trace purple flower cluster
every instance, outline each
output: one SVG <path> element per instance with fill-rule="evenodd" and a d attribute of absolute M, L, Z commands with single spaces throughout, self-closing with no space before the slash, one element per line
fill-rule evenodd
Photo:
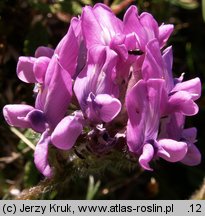
<path fill-rule="evenodd" d="M 52 176 L 52 169 L 48 161 L 48 150 L 50 143 L 61 150 L 70 150 L 82 134 L 91 137 L 94 130 L 107 131 L 107 137 L 101 145 L 109 145 L 109 141 L 123 136 L 130 152 L 139 157 L 139 163 L 144 169 L 152 170 L 149 163 L 159 157 L 171 162 L 181 162 L 188 165 L 196 165 L 200 163 L 201 155 L 195 144 L 197 129 L 193 128 L 184 129 L 185 117 L 195 115 L 198 111 L 198 106 L 194 101 L 200 97 L 201 91 L 201 84 L 199 78 L 183 81 L 183 75 L 177 79 L 172 77 L 172 47 L 164 48 L 167 41 L 173 30 L 173 25 L 159 25 L 149 12 L 140 14 L 135 6 L 131 6 L 124 15 L 123 21 L 117 18 L 108 7 L 102 4 L 97 4 L 93 7 L 86 6 L 80 17 L 72 19 L 68 32 L 60 42 L 55 50 L 45 47 L 39 47 L 35 53 L 35 57 L 20 57 L 17 67 L 17 74 L 19 79 L 27 83 L 35 84 L 36 101 L 34 106 L 22 104 L 14 105 L 6 105 L 3 110 L 5 119 L 10 125 L 23 128 L 31 128 L 35 131 L 42 134 L 40 139 L 36 146 L 34 157 L 35 164 L 41 173 L 48 177 Z M 114 126 L 120 122 L 122 126 L 119 130 Z M 75 110 L 71 112 L 74 106 Z"/>

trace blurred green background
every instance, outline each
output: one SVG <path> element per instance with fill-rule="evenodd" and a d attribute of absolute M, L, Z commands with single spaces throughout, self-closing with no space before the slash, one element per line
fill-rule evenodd
<path fill-rule="evenodd" d="M 83 6 L 87 4 L 93 5 L 98 2 L 103 2 L 110 5 L 115 13 L 122 18 L 127 7 L 131 4 L 137 5 L 140 12 L 147 11 L 153 14 L 159 24 L 163 23 L 171 23 L 175 25 L 175 30 L 170 39 L 168 45 L 173 45 L 174 57 L 174 62 L 173 71 L 176 76 L 180 76 L 185 71 L 185 80 L 199 76 L 203 84 L 205 80 L 205 1 L 191 0 L 157 0 L 147 1 L 139 0 L 135 1 L 129 0 L 106 0 L 102 1 L 90 0 L 5 0 L 0 2 L 0 111 L 5 104 L 25 102 L 29 104 L 33 104 L 34 99 L 32 95 L 33 86 L 21 82 L 16 75 L 16 66 L 19 55 L 33 55 L 36 48 L 41 45 L 53 47 L 54 48 L 66 32 L 72 17 L 80 14 Z M 33 163 L 33 151 L 25 144 L 23 140 L 18 138 L 5 122 L 1 111 L 0 123 L 0 199 L 15 199 L 22 190 L 39 185 L 33 189 L 33 194 L 28 198 L 51 199 L 152 199 L 189 199 L 201 185 L 205 176 L 205 133 L 204 129 L 205 113 L 205 105 L 204 84 L 202 96 L 197 102 L 200 108 L 200 113 L 196 116 L 187 118 L 186 127 L 197 127 L 198 131 L 198 140 L 197 145 L 201 152 L 203 159 L 201 165 L 194 167 L 188 167 L 178 163 L 174 164 L 168 163 L 162 160 L 158 163 L 154 172 L 139 172 L 136 168 L 128 169 L 120 166 L 116 169 L 112 169 L 112 161 L 110 161 L 102 172 L 96 172 L 84 174 L 77 173 L 69 173 L 65 180 L 58 180 L 62 183 L 52 183 L 45 181 L 38 184 L 43 178 L 36 169 Z M 30 130 L 24 131 L 20 130 L 32 143 L 36 143 L 36 138 Z M 29 193 L 27 189 L 25 193 Z"/>

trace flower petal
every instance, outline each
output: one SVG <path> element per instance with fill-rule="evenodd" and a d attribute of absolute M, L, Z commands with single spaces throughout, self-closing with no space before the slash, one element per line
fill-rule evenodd
<path fill-rule="evenodd" d="M 34 64 L 33 69 L 35 78 L 38 83 L 43 83 L 44 81 L 45 76 L 46 72 L 47 69 L 50 61 L 50 58 L 46 57 L 41 57 L 37 58 Z"/>
<path fill-rule="evenodd" d="M 100 107 L 99 112 L 99 116 L 103 122 L 109 122 L 113 120 L 119 113 L 121 109 L 121 104 L 119 100 L 110 96 L 111 95 L 105 94 L 100 94 L 96 96 L 95 101 Z"/>
<path fill-rule="evenodd" d="M 168 139 L 162 139 L 157 142 L 158 148 L 157 156 L 158 156 L 170 162 L 174 162 L 181 161 L 183 159 L 187 152 L 188 148 L 187 143 L 183 142 L 178 142 L 174 140 Z"/>
<path fill-rule="evenodd" d="M 143 147 L 142 155 L 139 158 L 139 163 L 143 169 L 144 168 L 145 170 L 149 170 L 152 171 L 154 170 L 150 167 L 149 162 L 153 159 L 154 155 L 154 149 L 152 145 L 150 144 L 145 144 Z"/>
<path fill-rule="evenodd" d="M 18 78 L 24 82 L 29 83 L 35 83 L 36 81 L 33 69 L 34 64 L 36 60 L 36 58 L 32 57 L 27 57 L 21 56 L 18 61 L 17 68 L 17 74 Z"/>
<path fill-rule="evenodd" d="M 41 133 L 45 131 L 47 126 L 46 119 L 46 118 L 43 112 L 39 110 L 33 109 L 35 110 L 30 111 L 26 117 L 25 120 L 31 123 L 30 124 L 30 125 L 33 130 L 37 132 Z"/>
<path fill-rule="evenodd" d="M 196 142 L 197 130 L 196 128 L 192 127 L 193 128 L 188 128 L 183 130 L 182 133 L 182 138 L 189 142 L 190 143 L 195 143 Z"/>
<path fill-rule="evenodd" d="M 101 46 L 97 46 L 92 48 L 90 53 L 89 54 L 87 65 L 78 76 L 76 79 L 74 86 L 74 91 L 83 112 L 87 109 L 87 100 L 89 96 L 90 92 L 91 93 L 95 95 L 102 94 L 108 94 L 113 96 L 116 97 L 118 96 L 118 86 L 114 83 L 112 79 L 112 75 L 115 70 L 116 60 L 116 53 L 108 48 Z M 93 49 L 96 54 L 92 53 Z"/>
<path fill-rule="evenodd" d="M 55 127 L 64 116 L 71 99 L 72 93 L 72 81 L 69 73 L 63 69 L 60 65 L 58 60 L 56 56 L 54 55 L 51 60 L 48 67 L 45 78 L 45 81 L 41 91 L 39 93 L 36 99 L 36 108 L 43 111 L 45 114 L 47 120 L 51 128 L 52 129 L 56 128 Z"/>
<path fill-rule="evenodd" d="M 83 69 L 85 67 L 87 60 L 87 51 L 86 47 L 84 43 L 84 41 L 82 41 L 79 46 L 79 51 L 77 59 L 77 65 L 75 73 L 72 78 L 75 80 L 76 78 Z"/>
<path fill-rule="evenodd" d="M 53 145 L 60 149 L 67 150 L 71 149 L 75 143 L 77 139 L 82 132 L 83 128 L 82 121 L 81 119 L 83 118 L 82 116 L 80 120 L 78 115 L 77 117 L 76 115 L 74 116 L 68 116 L 62 119 L 56 127 L 53 132 L 51 138 Z"/>
<path fill-rule="evenodd" d="M 164 86 L 164 84 L 165 84 L 163 79 L 149 79 L 146 84 L 147 86 L 147 96 L 148 104 L 147 102 L 148 109 L 145 113 L 146 131 L 146 140 L 155 139 L 156 139 L 158 132 L 159 123 L 160 115 L 160 110 L 162 102 L 162 94 Z"/>
<path fill-rule="evenodd" d="M 100 46 L 96 46 L 96 49 L 93 49 L 96 53 L 89 54 L 88 62 L 87 65 L 81 72 L 78 76 L 75 81 L 74 87 L 74 91 L 83 112 L 84 112 L 86 108 L 86 101 L 90 93 L 96 94 L 96 89 L 99 85 L 98 84 L 99 81 L 102 82 L 104 76 L 105 78 L 105 74 L 102 70 L 102 73 L 101 72 L 102 67 L 105 61 L 106 56 L 105 47 Z M 100 76 L 100 73 L 103 75 Z"/>
<path fill-rule="evenodd" d="M 98 44 L 105 45 L 109 45 L 110 42 L 112 37 L 118 33 L 122 33 L 122 21 L 117 18 L 110 9 L 110 8 L 105 5 L 101 4 L 96 4 L 92 9 L 90 6 L 86 6 L 83 10 L 82 15 L 82 30 L 86 43 L 86 45 L 88 49 L 92 46 Z"/>
<path fill-rule="evenodd" d="M 166 117 L 162 118 L 160 124 L 161 124 L 160 133 L 158 137 L 159 138 L 167 138 L 179 141 L 182 137 L 182 133 L 184 126 L 185 120 L 185 116 L 183 114 L 176 112 L 171 114 Z"/>
<path fill-rule="evenodd" d="M 115 97 L 118 97 L 119 93 L 119 88 L 115 83 L 113 80 L 113 74 L 117 73 L 115 69 L 117 57 L 116 53 L 108 48 L 106 48 L 105 51 L 105 59 L 100 70 L 99 69 L 97 75 L 96 91 L 96 95 L 99 94 L 108 94 Z"/>
<path fill-rule="evenodd" d="M 38 170 L 45 176 L 49 178 L 51 178 L 53 173 L 48 161 L 48 152 L 50 141 L 50 136 L 48 131 L 45 131 L 42 135 L 39 141 L 36 146 L 34 154 L 34 162 Z"/>
<path fill-rule="evenodd" d="M 159 35 L 159 31 L 157 22 L 156 21 L 153 16 L 150 13 L 144 12 L 140 15 L 140 22 L 141 24 L 145 30 L 147 35 L 147 40 L 148 40 L 147 42 L 155 38 L 158 39 Z"/>
<path fill-rule="evenodd" d="M 198 99 L 201 95 L 201 82 L 199 78 L 198 77 L 184 82 L 179 83 L 178 82 L 175 86 L 172 91 L 174 92 L 177 91 L 185 91 L 189 93 L 194 101 Z"/>
<path fill-rule="evenodd" d="M 43 46 L 41 46 L 37 48 L 35 52 L 35 57 L 38 58 L 44 56 L 49 58 L 53 58 L 52 57 L 54 53 L 54 50 L 51 48 Z"/>
<path fill-rule="evenodd" d="M 110 44 L 110 48 L 114 50 L 117 54 L 118 52 L 119 57 L 124 61 L 127 60 L 128 56 L 128 51 L 125 45 L 125 35 L 122 35 L 119 34 L 115 35 L 112 39 Z"/>
<path fill-rule="evenodd" d="M 18 105 L 8 105 L 4 106 L 3 110 L 3 114 L 5 119 L 9 125 L 22 128 L 29 128 L 31 127 L 30 123 L 26 118 L 29 112 L 33 111 L 35 109 L 31 106 L 27 105 L 16 104 Z"/>
<path fill-rule="evenodd" d="M 189 92 L 183 91 L 179 91 L 170 96 L 169 101 L 168 99 L 168 104 L 167 109 L 168 113 L 179 112 L 183 114 L 183 115 L 190 116 L 197 114 L 199 109 L 197 105 L 193 100 L 192 97 Z"/>
<path fill-rule="evenodd" d="M 124 27 L 123 33 L 124 32 L 126 34 L 133 33 L 134 31 L 139 38 L 139 42 L 142 49 L 144 50 L 145 46 L 148 41 L 147 35 L 146 32 L 141 23 L 140 20 L 138 13 L 138 10 L 136 6 L 131 6 L 126 12 L 123 19 Z"/>
<path fill-rule="evenodd" d="M 126 98 L 126 106 L 129 119 L 127 125 L 127 144 L 131 152 L 139 153 L 139 151 L 144 143 L 145 135 L 145 124 L 146 126 L 145 118 L 145 114 L 148 106 L 147 105 L 147 94 L 146 83 L 142 80 L 141 80 L 127 93 Z"/>
<path fill-rule="evenodd" d="M 193 144 L 196 142 L 197 129 L 195 128 L 186 128 L 188 129 L 184 129 L 182 133 L 182 139 L 185 139 L 188 144 L 188 151 L 186 155 L 182 160 L 181 162 L 185 164 L 190 166 L 194 166 L 200 164 L 201 160 L 201 154 L 197 147 Z"/>
<path fill-rule="evenodd" d="M 127 129 L 127 143 L 130 150 L 137 153 L 142 147 L 147 140 L 155 140 L 157 137 L 159 124 L 161 99 L 162 89 L 164 85 L 164 81 L 160 79 L 149 79 L 147 82 L 143 80 L 138 81 L 138 83 L 127 93 L 126 100 L 126 106 L 128 114 L 129 119 Z"/>
<path fill-rule="evenodd" d="M 78 39 L 76 36 L 74 31 L 72 21 L 74 20 L 71 20 L 71 23 L 68 31 L 56 48 L 55 53 L 56 54 L 58 55 L 59 61 L 64 70 L 65 70 L 73 77 L 75 73 L 77 65 L 77 60 L 79 52 L 79 48 Z M 73 21 L 76 22 L 76 19 Z"/>
<path fill-rule="evenodd" d="M 160 49 L 158 41 L 155 39 L 149 42 L 146 47 L 146 52 L 144 62 L 142 66 L 142 75 L 145 80 L 147 80 L 151 78 L 163 78 L 164 76 L 163 72 L 164 67 Z"/>
<path fill-rule="evenodd" d="M 172 73 L 173 57 L 172 47 L 171 46 L 167 48 L 163 51 L 163 56 L 162 56 L 164 63 L 165 67 L 164 68 L 164 73 L 163 75 L 166 82 L 166 86 L 168 94 L 171 90 L 172 90 L 174 86 L 174 82 Z"/>
<path fill-rule="evenodd" d="M 195 166 L 201 163 L 201 154 L 197 147 L 193 144 L 191 144 L 188 148 L 187 154 L 185 156 L 180 162 L 181 162 L 186 165 L 191 166 Z"/>
<path fill-rule="evenodd" d="M 174 26 L 171 24 L 162 24 L 159 28 L 159 39 L 160 47 L 162 48 L 166 43 L 172 33 L 174 29 Z"/>

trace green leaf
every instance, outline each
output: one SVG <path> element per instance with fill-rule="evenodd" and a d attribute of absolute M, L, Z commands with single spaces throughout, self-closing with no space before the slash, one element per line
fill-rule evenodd
<path fill-rule="evenodd" d="M 72 7 L 74 14 L 81 14 L 82 12 L 82 6 L 77 2 L 72 2 Z"/>
<path fill-rule="evenodd" d="M 86 5 L 92 5 L 92 3 L 93 5 L 92 0 L 81 0 L 82 3 Z"/>
<path fill-rule="evenodd" d="M 121 3 L 121 0 L 114 0 L 115 1 L 111 4 L 114 5 L 112 6 L 117 5 Z"/>
<path fill-rule="evenodd" d="M 89 176 L 89 181 L 87 193 L 86 198 L 88 200 L 92 200 L 98 191 L 100 186 L 100 181 L 97 181 L 95 185 L 94 178 L 93 176 Z"/>
<path fill-rule="evenodd" d="M 171 3 L 175 5 L 180 6 L 182 8 L 190 10 L 196 9 L 199 5 L 199 3 L 195 0 L 170 0 L 170 4 Z"/>
<path fill-rule="evenodd" d="M 28 129 L 24 132 L 24 136 L 30 141 L 34 144 L 36 144 L 40 138 L 40 134 L 33 131 L 34 130 Z M 17 147 L 19 151 L 20 150 L 21 151 L 27 147 L 28 145 L 27 146 L 23 140 L 20 140 Z"/>

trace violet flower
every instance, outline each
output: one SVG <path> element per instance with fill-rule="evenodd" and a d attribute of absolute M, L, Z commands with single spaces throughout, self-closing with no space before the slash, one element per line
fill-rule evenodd
<path fill-rule="evenodd" d="M 48 146 L 50 142 L 50 137 L 52 132 L 55 128 L 59 122 L 64 116 L 66 112 L 68 104 L 70 103 L 72 92 L 72 81 L 70 76 L 68 72 L 63 69 L 60 65 L 58 59 L 54 54 L 49 64 L 45 75 L 45 79 L 37 96 L 35 108 L 31 106 L 27 105 L 6 105 L 3 110 L 4 116 L 6 120 L 10 125 L 18 127 L 27 128 L 31 128 L 37 132 L 42 133 L 41 139 L 39 141 L 36 146 L 34 157 L 34 161 L 38 169 L 46 176 L 51 177 L 52 171 L 48 163 Z M 61 94 L 58 93 L 61 92 Z"/>
<path fill-rule="evenodd" d="M 54 50 L 45 47 L 41 47 L 36 50 L 35 57 L 20 57 L 17 67 L 17 76 L 23 81 L 29 83 L 35 83 L 34 91 L 36 94 L 36 98 L 35 107 L 27 105 L 8 105 L 4 107 L 4 116 L 8 123 L 13 126 L 25 128 L 31 128 L 35 131 L 42 134 L 41 138 L 36 146 L 34 157 L 34 160 L 37 167 L 44 175 L 49 177 L 52 175 L 52 171 L 48 163 L 48 146 L 51 141 L 51 135 L 55 146 L 62 146 L 58 142 L 58 128 L 60 128 L 59 123 L 64 117 L 72 97 L 72 81 L 71 77 L 75 77 L 79 73 L 86 61 L 86 51 L 82 43 L 82 38 L 80 26 L 80 22 L 77 18 L 73 18 L 69 29 L 67 33 Z M 70 141 L 68 145 L 72 146 L 74 144 Z M 54 135 L 52 133 L 57 126 Z M 63 120 L 60 124 L 64 125 Z"/>
<path fill-rule="evenodd" d="M 17 74 L 18 78 L 24 82 L 29 83 L 43 83 L 43 82 L 48 65 L 52 56 L 53 56 L 54 52 L 54 50 L 50 48 L 46 47 L 40 47 L 36 50 L 35 55 L 35 57 L 26 57 L 24 56 L 20 57 L 17 66 Z"/>
<path fill-rule="evenodd" d="M 111 10 L 110 8 L 103 4 L 96 4 L 93 8 L 89 6 L 86 6 L 83 10 L 81 18 L 82 24 L 82 32 L 85 42 L 86 46 L 88 50 L 94 46 L 96 46 L 96 45 L 105 47 L 106 46 L 110 48 L 123 56 L 127 56 L 127 53 L 123 44 L 123 41 L 124 37 L 122 34 L 123 24 L 121 20 L 117 18 Z M 95 52 L 94 48 L 92 52 Z"/>
<path fill-rule="evenodd" d="M 118 95 L 118 87 L 112 80 L 112 74 L 115 69 L 116 55 L 113 51 L 108 51 L 106 47 L 96 48 L 98 51 L 98 57 L 96 60 L 96 56 L 91 55 L 93 54 L 88 55 L 88 60 L 86 66 L 76 79 L 74 86 L 74 91 L 77 98 L 79 102 L 81 108 L 87 118 L 93 123 L 109 122 L 117 116 L 121 109 L 121 105 L 120 101 L 116 98 Z"/>
<path fill-rule="evenodd" d="M 58 148 L 63 150 L 67 150 L 71 149 L 76 142 L 77 139 L 82 132 L 83 130 L 83 126 L 85 125 L 85 121 L 83 115 L 81 111 L 76 111 L 71 115 L 64 117 L 59 123 L 54 130 L 51 136 L 51 140 L 52 144 Z"/>
<path fill-rule="evenodd" d="M 170 139 L 158 139 L 158 132 L 160 117 L 160 108 L 162 93 L 164 86 L 164 80 L 160 79 L 150 79 L 147 81 L 141 80 L 128 92 L 126 101 L 126 105 L 129 119 L 127 126 L 127 143 L 130 151 L 139 155 L 140 155 L 139 160 L 140 165 L 145 169 L 152 170 L 149 163 L 152 159 L 159 157 L 171 162 L 175 162 L 179 161 L 183 159 L 187 152 L 187 143 L 180 141 L 180 142 Z"/>
<path fill-rule="evenodd" d="M 200 97 L 201 93 L 201 85 L 200 80 L 201 79 L 197 78 L 184 82 L 181 81 L 175 84 L 172 75 L 172 52 L 171 47 L 167 48 L 164 52 L 163 57 L 161 54 L 159 45 L 158 40 L 154 39 L 147 44 L 145 58 L 142 67 L 142 78 L 146 80 L 153 78 L 160 78 L 165 80 L 166 84 L 165 92 L 163 95 L 163 101 L 168 101 L 162 107 L 162 115 L 167 115 L 171 113 L 178 112 L 182 113 L 182 114 L 187 116 L 194 115 L 198 112 L 198 106 L 194 101 Z"/>
<path fill-rule="evenodd" d="M 173 25 L 158 24 L 151 14 L 145 13 L 139 15 L 136 7 L 132 6 L 127 10 L 122 21 L 115 16 L 111 9 L 103 4 L 97 4 L 93 7 L 87 6 L 83 9 L 82 16 L 71 20 L 70 28 L 58 45 L 55 50 L 43 46 L 37 49 L 34 57 L 20 57 L 17 67 L 17 75 L 23 82 L 35 84 L 36 101 L 34 106 L 22 104 L 16 105 L 6 105 L 3 110 L 5 119 L 10 125 L 23 128 L 31 128 L 35 131 L 42 134 L 40 139 L 36 146 L 34 157 L 35 164 L 42 174 L 48 177 L 52 177 L 52 171 L 48 159 L 48 153 L 49 145 L 52 144 L 59 149 L 68 150 L 72 148 L 81 134 L 87 135 L 87 140 L 94 146 L 97 135 L 100 140 L 100 145 L 93 148 L 100 152 L 99 148 L 104 146 L 107 151 L 114 146 L 120 133 L 123 140 L 126 136 L 128 149 L 139 157 L 139 163 L 144 169 L 151 170 L 150 162 L 160 157 L 171 162 L 181 162 L 188 165 L 197 165 L 201 159 L 200 153 L 195 145 L 197 132 L 195 128 L 184 129 L 185 116 L 195 115 L 198 111 L 198 107 L 195 102 L 201 95 L 201 84 L 199 78 L 183 81 L 183 75 L 175 80 L 172 75 L 172 65 L 173 59 L 171 47 L 164 49 L 166 43 L 173 30 Z M 127 121 L 127 128 L 123 122 L 118 134 L 118 128 L 112 128 L 115 123 L 114 119 L 120 121 Z M 66 117 L 70 103 L 74 103 L 78 109 Z M 84 129 L 85 125 L 91 130 L 89 134 Z M 104 134 L 108 136 L 108 141 L 102 138 Z"/>
<path fill-rule="evenodd" d="M 178 141 L 182 141 L 187 143 L 187 147 L 188 147 L 187 153 L 183 159 L 180 162 L 190 166 L 194 166 L 200 164 L 201 160 L 201 155 L 198 149 L 194 143 L 196 142 L 197 129 L 195 128 L 190 128 L 184 129 L 185 120 L 185 116 L 180 113 L 173 113 L 173 114 L 161 119 L 160 122 L 160 132 L 158 137 L 161 138 L 161 137 L 173 139 Z"/>
<path fill-rule="evenodd" d="M 93 47 L 98 47 L 100 50 L 100 47 L 107 47 L 108 52 L 115 52 L 117 56 L 116 66 L 117 70 L 112 75 L 112 79 L 121 84 L 123 80 L 127 81 L 131 64 L 131 63 L 127 61 L 129 56 L 128 55 L 128 51 L 125 45 L 126 36 L 123 32 L 123 22 L 117 18 L 110 8 L 105 5 L 101 4 L 96 4 L 93 8 L 87 5 L 83 10 L 81 18 L 82 22 L 82 32 L 85 42 L 86 46 L 88 50 L 92 50 L 92 55 L 98 57 L 98 49 L 94 49 Z"/>
<path fill-rule="evenodd" d="M 154 39 L 147 44 L 145 58 L 142 67 L 142 77 L 147 84 L 154 81 L 159 83 L 160 79 L 164 83 L 160 91 L 152 87 L 151 87 L 146 90 L 145 85 L 142 80 L 138 81 L 136 85 L 128 93 L 126 102 L 129 119 L 127 129 L 127 141 L 129 148 L 131 151 L 140 155 L 139 162 L 143 168 L 151 170 L 149 163 L 153 158 L 160 157 L 170 162 L 183 161 L 189 161 L 185 158 L 190 158 L 190 164 L 198 164 L 200 161 L 200 154 L 194 144 L 193 138 L 185 138 L 188 136 L 188 132 L 186 132 L 186 136 L 182 135 L 184 131 L 188 131 L 192 134 L 191 137 L 195 137 L 192 131 L 187 129 L 183 130 L 185 117 L 183 115 L 194 115 L 198 111 L 197 106 L 193 101 L 199 98 L 201 89 L 200 80 L 196 78 L 192 80 L 175 84 L 171 74 L 172 62 L 172 55 L 171 48 L 166 49 L 162 57 L 158 41 Z M 172 122 L 166 124 L 162 124 L 166 119 L 177 115 L 176 125 Z M 158 138 L 158 130 L 161 122 L 161 132 Z M 140 98 L 136 94 L 142 94 L 144 99 Z M 140 106 L 140 101 L 144 100 L 145 104 Z M 174 136 L 167 135 L 170 133 L 176 134 Z M 167 116 L 165 120 L 163 116 Z"/>
<path fill-rule="evenodd" d="M 129 7 L 129 8 L 126 12 L 123 19 L 123 32 L 126 36 L 125 43 L 127 49 L 131 54 L 129 55 L 129 59 L 132 63 L 133 70 L 133 74 L 138 78 L 138 74 L 141 70 L 142 65 L 144 60 L 144 55 L 142 54 L 146 52 L 146 46 L 151 40 L 156 39 L 159 43 L 160 48 L 164 47 L 169 37 L 173 31 L 173 25 L 169 24 L 161 24 L 159 27 L 157 22 L 150 13 L 144 12 L 143 13 L 139 15 L 137 7 L 133 5 Z M 136 55 L 135 53 L 134 51 L 136 51 Z"/>
<path fill-rule="evenodd" d="M 129 7 L 124 16 L 123 22 L 124 26 L 123 32 L 128 35 L 133 35 L 135 39 L 135 42 L 133 46 L 137 46 L 132 48 L 133 49 L 139 49 L 145 52 L 145 48 L 148 42 L 156 38 L 160 45 L 160 48 L 164 47 L 167 41 L 173 30 L 173 25 L 169 24 L 167 25 L 163 24 L 159 26 L 158 25 L 156 21 L 150 13 L 144 12 L 142 14 L 138 15 L 138 11 L 137 7 L 133 5 L 133 6 Z"/>

